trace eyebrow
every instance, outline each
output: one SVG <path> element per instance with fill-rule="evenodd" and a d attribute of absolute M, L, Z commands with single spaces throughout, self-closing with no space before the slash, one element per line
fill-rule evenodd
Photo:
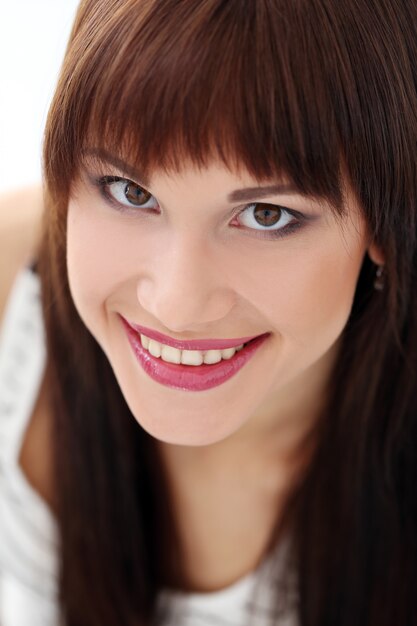
<path fill-rule="evenodd" d="M 94 148 L 84 150 L 83 156 L 96 158 L 101 162 L 105 162 L 112 165 L 120 171 L 127 175 L 145 187 L 149 185 L 148 178 L 142 174 L 136 169 L 120 158 L 113 155 L 104 149 Z"/>
<path fill-rule="evenodd" d="M 292 184 L 275 184 L 273 185 L 244 188 L 235 190 L 228 195 L 227 198 L 229 202 L 251 201 L 251 200 L 278 194 L 298 194 L 299 192 Z"/>
<path fill-rule="evenodd" d="M 295 186 L 288 183 L 282 183 L 263 186 L 252 187 L 237 189 L 229 193 L 226 200 L 231 203 L 249 201 L 273 195 L 288 194 L 298 194 L 300 193 Z M 136 181 L 145 187 L 149 187 L 149 181 L 147 177 L 142 174 L 132 166 L 120 158 L 110 153 L 106 150 L 97 148 L 92 148 L 84 150 L 84 155 L 93 157 L 103 162 L 109 163 L 125 174 L 131 177 Z"/>

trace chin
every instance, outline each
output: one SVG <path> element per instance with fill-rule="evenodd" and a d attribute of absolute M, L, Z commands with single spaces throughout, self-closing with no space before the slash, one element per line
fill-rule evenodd
<path fill-rule="evenodd" d="M 167 416 L 165 410 L 165 414 L 162 418 L 148 415 L 144 415 L 143 411 L 131 411 L 139 425 L 152 437 L 163 443 L 182 446 L 198 447 L 199 446 L 207 446 L 218 443 L 226 439 L 238 431 L 242 424 L 242 422 L 227 425 L 224 421 L 215 424 L 210 418 L 206 419 L 194 415 L 185 420 L 183 416 L 177 418 L 173 415 Z"/>

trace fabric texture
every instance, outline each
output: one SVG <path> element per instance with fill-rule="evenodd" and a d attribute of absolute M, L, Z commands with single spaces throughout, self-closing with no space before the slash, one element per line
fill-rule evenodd
<path fill-rule="evenodd" d="M 44 330 L 40 300 L 40 281 L 34 269 L 23 268 L 14 285 L 0 330 L 0 626 L 61 626 L 58 599 L 59 534 L 55 518 L 48 506 L 28 482 L 18 461 L 24 435 L 36 401 L 44 370 L 46 358 Z M 160 592 L 154 626 L 243 626 L 251 624 L 258 626 L 296 626 L 294 607 L 297 603 L 296 585 L 294 581 L 284 589 L 271 568 L 276 559 L 284 559 L 285 545 L 281 545 L 277 553 L 262 563 L 258 569 L 224 590 L 210 593 L 182 593 L 166 590 Z M 273 608 L 272 599 L 282 596 L 282 607 Z"/>

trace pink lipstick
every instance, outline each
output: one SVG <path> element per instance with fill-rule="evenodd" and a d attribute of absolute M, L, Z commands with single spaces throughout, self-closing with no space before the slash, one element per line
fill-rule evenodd
<path fill-rule="evenodd" d="M 182 350 L 220 350 L 241 345 L 248 342 L 257 336 L 251 336 L 232 339 L 195 340 L 177 340 L 167 336 L 159 332 L 140 325 L 129 322 L 123 318 L 121 318 L 137 332 L 166 345 Z"/>
<path fill-rule="evenodd" d="M 267 338 L 269 333 L 254 337 L 224 340 L 177 341 L 143 327 L 129 323 L 122 317 L 121 319 L 134 354 L 145 372 L 153 379 L 161 384 L 173 388 L 186 391 L 203 391 L 221 385 L 237 373 L 254 355 Z M 176 348 L 187 350 L 219 350 L 239 345 L 246 344 L 240 351 L 236 352 L 232 358 L 209 365 L 204 363 L 198 366 L 169 363 L 151 355 L 142 345 L 139 333 Z"/>

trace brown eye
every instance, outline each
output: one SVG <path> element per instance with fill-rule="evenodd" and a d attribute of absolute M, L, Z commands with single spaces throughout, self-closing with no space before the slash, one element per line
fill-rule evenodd
<path fill-rule="evenodd" d="M 275 225 L 279 220 L 283 211 L 278 207 L 273 205 L 258 203 L 253 213 L 254 217 L 259 225 L 267 227 Z"/>
<path fill-rule="evenodd" d="M 137 206 L 141 206 L 147 203 L 152 196 L 151 194 L 138 185 L 132 182 L 130 182 L 126 185 L 124 193 L 127 200 L 132 204 Z"/>
<path fill-rule="evenodd" d="M 138 184 L 128 179 L 117 177 L 105 176 L 97 182 L 102 189 L 104 196 L 115 203 L 120 206 L 120 210 L 148 209 L 153 210 L 158 208 L 158 202 L 152 194 Z"/>
<path fill-rule="evenodd" d="M 253 203 L 248 205 L 242 210 L 238 216 L 240 224 L 254 231 L 277 233 L 284 230 L 294 219 L 294 217 L 290 210 L 278 205 L 263 203 Z"/>

